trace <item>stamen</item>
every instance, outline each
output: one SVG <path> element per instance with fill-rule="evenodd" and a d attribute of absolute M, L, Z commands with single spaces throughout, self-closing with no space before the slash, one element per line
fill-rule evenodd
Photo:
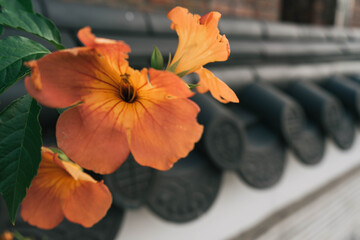
<path fill-rule="evenodd" d="M 126 73 L 121 75 L 120 76 L 122 81 L 123 81 L 128 84 L 130 82 L 128 80 L 130 76 L 130 75 Z"/>
<path fill-rule="evenodd" d="M 121 80 L 119 92 L 119 95 L 122 100 L 126 102 L 131 103 L 135 101 L 137 96 L 136 97 L 136 93 L 133 87 L 129 81 L 129 79 L 130 75 L 126 73 L 121 75 L 120 74 Z"/>

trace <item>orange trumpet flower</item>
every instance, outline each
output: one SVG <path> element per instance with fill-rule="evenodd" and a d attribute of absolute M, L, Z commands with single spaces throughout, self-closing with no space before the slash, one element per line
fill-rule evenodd
<path fill-rule="evenodd" d="M 37 174 L 33 180 L 22 203 L 21 214 L 22 218 L 30 224 L 43 229 L 50 229 L 55 227 L 66 217 L 69 221 L 80 224 L 85 227 L 91 227 L 105 216 L 112 203 L 112 197 L 110 192 L 103 182 L 97 182 L 87 174 L 83 172 L 79 166 L 69 161 L 62 161 L 57 154 L 47 148 L 42 147 L 42 160 Z"/>
<path fill-rule="evenodd" d="M 106 174 L 113 172 L 124 162 L 131 151 L 135 159 L 139 164 L 152 167 L 161 170 L 168 170 L 178 160 L 186 156 L 193 148 L 195 143 L 200 139 L 203 129 L 197 122 L 196 118 L 200 108 L 189 99 L 193 94 L 183 80 L 174 74 L 167 71 L 159 71 L 152 69 L 139 71 L 131 68 L 126 60 L 130 48 L 125 43 L 106 39 L 100 39 L 91 34 L 90 27 L 79 30 L 78 37 L 86 46 L 48 54 L 39 60 L 26 63 L 32 70 L 31 78 L 25 78 L 25 85 L 30 95 L 46 106 L 57 108 L 63 108 L 76 105 L 63 113 L 58 120 L 56 134 L 59 147 L 64 150 L 71 159 L 83 167 L 99 173 Z"/>
<path fill-rule="evenodd" d="M 12 234 L 10 231 L 4 231 L 0 236 L 0 240 L 13 240 L 14 238 L 13 232 Z"/>
<path fill-rule="evenodd" d="M 174 70 L 174 73 L 179 74 L 180 76 L 195 72 L 199 75 L 200 79 L 199 85 L 197 89 L 201 94 L 208 91 L 219 101 L 224 103 L 233 102 L 239 102 L 239 101 L 236 95 L 226 84 L 216 77 L 208 70 L 202 67 L 209 62 L 221 61 L 225 61 L 228 59 L 230 52 L 230 48 L 229 43 L 225 35 L 219 35 L 218 23 L 222 14 L 215 12 L 211 12 L 201 17 L 198 15 L 189 13 L 187 9 L 180 7 L 176 7 L 168 13 L 168 18 L 172 21 L 171 28 L 175 30 L 179 38 L 178 47 L 174 56 L 168 68 Z"/>

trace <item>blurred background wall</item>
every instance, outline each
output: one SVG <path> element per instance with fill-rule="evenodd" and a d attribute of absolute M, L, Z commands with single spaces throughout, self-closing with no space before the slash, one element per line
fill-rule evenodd
<path fill-rule="evenodd" d="M 232 16 L 242 18 L 272 21 L 289 22 L 303 24 L 307 24 L 325 26 L 333 26 L 360 27 L 360 0 L 269 0 L 178 0 L 74 0 L 67 0 L 67 1 L 84 3 L 101 4 L 125 8 L 135 8 L 141 10 L 150 12 L 159 11 L 167 11 L 176 5 L 180 5 L 187 8 L 193 12 L 205 13 L 212 10 L 217 10 L 226 16 Z"/>

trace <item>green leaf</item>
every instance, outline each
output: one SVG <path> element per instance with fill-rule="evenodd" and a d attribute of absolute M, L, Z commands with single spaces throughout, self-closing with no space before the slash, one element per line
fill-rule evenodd
<path fill-rule="evenodd" d="M 50 149 L 55 153 L 57 153 L 59 158 L 64 161 L 70 161 L 70 160 L 67 156 L 63 151 L 59 149 L 54 147 L 50 147 L 49 149 Z"/>
<path fill-rule="evenodd" d="M 0 6 L 5 9 L 12 10 L 10 11 L 23 10 L 32 13 L 33 13 L 33 8 L 31 0 L 0 0 Z"/>
<path fill-rule="evenodd" d="M 17 36 L 11 36 L 0 40 L 0 94 L 13 84 L 19 79 L 28 73 L 30 69 L 23 65 L 23 62 L 32 60 L 37 59 L 46 54 L 51 53 L 47 49 L 40 44 L 36 42 L 23 37 Z"/>
<path fill-rule="evenodd" d="M 30 240 L 32 239 L 28 238 L 25 237 L 15 229 L 13 232 L 13 234 L 16 240 Z"/>
<path fill-rule="evenodd" d="M 192 89 L 198 86 L 201 86 L 198 84 L 187 84 L 190 89 Z"/>
<path fill-rule="evenodd" d="M 3 31 L 3 26 L 0 25 L 0 35 L 2 35 Z"/>
<path fill-rule="evenodd" d="M 68 107 L 64 108 L 57 108 L 58 113 L 61 114 L 65 112 L 65 111 L 74 107 L 79 106 L 77 105 L 84 103 L 81 101 L 79 102 L 78 102 Z"/>
<path fill-rule="evenodd" d="M 168 66 L 166 70 L 170 72 L 175 72 L 175 71 L 177 67 L 180 62 L 181 59 L 179 59 L 179 60 L 172 64 L 173 65 Z"/>
<path fill-rule="evenodd" d="M 39 14 L 35 13 L 30 13 L 26 11 L 22 10 L 11 11 L 4 8 L 0 13 L 0 25 L 2 25 L 21 30 L 31 33 L 44 39 L 48 41 L 54 45 L 58 49 L 65 49 L 61 44 L 61 39 L 60 34 L 58 30 L 54 24 L 48 19 Z"/>
<path fill-rule="evenodd" d="M 164 60 L 162 55 L 159 49 L 155 46 L 154 45 L 154 49 L 151 57 L 151 67 L 155 69 L 160 70 L 162 69 L 164 64 Z"/>
<path fill-rule="evenodd" d="M 18 207 L 22 200 L 26 196 L 26 191 L 37 172 L 41 159 L 41 148 L 42 144 L 41 137 L 41 128 L 38 119 L 41 108 L 35 100 L 28 95 L 25 95 L 12 103 L 0 113 L 0 191 L 7 205 L 10 219 L 12 223 L 14 223 Z"/>
<path fill-rule="evenodd" d="M 188 70 L 184 70 L 186 71 L 183 71 L 177 74 L 180 78 L 181 78 L 186 75 L 188 75 L 186 74 L 190 71 Z"/>
<path fill-rule="evenodd" d="M 69 108 L 57 108 L 58 113 L 61 114 L 63 113 L 71 107 L 67 107 Z"/>

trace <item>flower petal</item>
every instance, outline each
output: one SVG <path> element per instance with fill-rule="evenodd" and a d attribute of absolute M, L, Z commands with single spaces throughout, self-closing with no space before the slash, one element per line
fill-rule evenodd
<path fill-rule="evenodd" d="M 0 235 L 0 240 L 14 240 L 14 234 L 11 232 L 7 230 L 6 230 L 1 234 Z"/>
<path fill-rule="evenodd" d="M 71 175 L 74 180 L 79 181 L 77 180 L 87 181 L 95 183 L 97 182 L 89 175 L 84 172 L 80 166 L 72 162 L 69 162 L 63 161 L 58 158 L 54 158 L 54 162 L 59 165 L 59 167 L 63 168 L 69 175 Z"/>
<path fill-rule="evenodd" d="M 129 139 L 131 151 L 135 159 L 139 164 L 152 167 L 161 170 L 168 170 L 178 160 L 186 156 L 193 149 L 194 145 L 200 138 L 204 127 L 198 124 L 196 118 L 199 111 L 199 107 L 186 97 L 192 94 L 179 77 L 169 72 L 151 69 L 149 70 L 151 84 L 158 87 L 152 90 L 147 90 L 147 95 L 142 97 L 139 103 L 141 107 L 136 110 L 140 116 L 135 122 Z M 178 88 L 178 93 L 173 91 Z"/>
<path fill-rule="evenodd" d="M 75 189 L 68 199 L 64 203 L 63 207 L 63 211 L 67 219 L 72 222 L 78 223 L 85 227 L 91 227 L 105 216 L 112 203 L 112 197 L 110 192 L 103 182 L 103 181 L 95 183 L 87 181 L 81 181 L 81 184 L 77 187 Z"/>
<path fill-rule="evenodd" d="M 179 39 L 178 47 L 170 65 L 172 65 L 179 61 L 180 61 L 175 71 L 176 74 L 184 72 L 190 73 L 195 71 L 207 63 L 217 61 L 227 61 L 230 52 L 229 43 L 225 35 L 220 35 L 218 27 L 217 27 L 221 14 L 217 12 L 211 12 L 202 17 L 189 13 L 187 9 L 180 7 L 176 7 L 168 13 L 168 17 L 172 22 L 171 28 L 177 31 Z"/>
<path fill-rule="evenodd" d="M 81 29 L 80 29 L 78 33 L 78 37 L 83 44 L 88 47 L 92 47 L 97 49 L 101 54 L 107 57 L 108 57 L 110 62 L 121 63 L 125 61 L 128 57 L 127 53 L 131 51 L 130 47 L 122 41 L 118 41 L 109 39 L 102 38 L 98 38 L 93 34 L 91 32 L 91 28 L 89 27 L 85 27 Z"/>
<path fill-rule="evenodd" d="M 42 159 L 38 173 L 27 192 L 26 196 L 22 202 L 21 215 L 24 220 L 30 224 L 43 229 L 50 229 L 56 227 L 64 218 L 61 207 L 62 200 L 61 199 L 61 191 L 53 189 L 52 188 L 54 182 L 52 178 L 54 175 L 57 180 L 57 176 L 61 175 L 61 171 L 53 161 L 54 154 L 49 149 L 43 148 L 42 153 Z"/>
<path fill-rule="evenodd" d="M 195 72 L 200 76 L 200 80 L 198 84 L 200 85 L 196 87 L 196 88 L 199 93 L 204 93 L 208 91 L 210 91 L 211 95 L 220 102 L 225 103 L 231 102 L 238 103 L 239 101 L 236 95 L 231 88 L 228 87 L 225 83 L 215 76 L 212 72 L 207 69 L 203 68 L 201 68 Z"/>
<path fill-rule="evenodd" d="M 102 70 L 99 66 L 103 66 L 108 67 L 94 49 L 82 48 L 74 48 L 74 49 L 55 52 L 45 56 L 39 60 L 26 63 L 32 70 L 32 76 L 25 79 L 25 86 L 30 95 L 42 104 L 54 108 L 64 108 L 80 102 L 84 96 L 90 93 L 95 89 L 103 88 L 112 89 L 115 87 L 108 73 Z"/>
<path fill-rule="evenodd" d="M 88 106 L 84 105 L 80 105 L 80 106 L 70 109 L 61 114 L 57 122 L 56 133 L 58 145 L 72 160 L 84 168 L 89 169 L 102 174 L 107 174 L 115 171 L 126 159 L 129 154 L 129 148 L 125 131 L 120 131 L 117 127 L 117 118 L 108 116 L 108 114 L 113 114 L 111 107 L 107 112 L 99 108 L 94 110 L 94 117 L 83 117 L 81 111 Z"/>
<path fill-rule="evenodd" d="M 171 73 L 166 71 L 159 71 L 151 68 L 149 71 L 150 77 L 150 83 L 152 87 L 151 91 L 156 91 L 160 90 L 162 94 L 159 94 L 159 96 L 164 96 L 167 98 L 165 99 L 174 98 L 188 98 L 194 95 L 194 92 L 191 91 L 186 83 L 180 78 L 174 74 Z M 152 97 L 156 97 L 157 95 L 152 92 Z"/>
<path fill-rule="evenodd" d="M 46 191 L 34 183 L 30 187 L 28 191 L 26 196 L 22 202 L 21 215 L 24 220 L 30 224 L 38 227 L 44 229 L 51 229 L 55 227 L 63 220 L 64 216 L 61 207 L 61 202 L 60 198 L 56 197 L 51 191 Z"/>

